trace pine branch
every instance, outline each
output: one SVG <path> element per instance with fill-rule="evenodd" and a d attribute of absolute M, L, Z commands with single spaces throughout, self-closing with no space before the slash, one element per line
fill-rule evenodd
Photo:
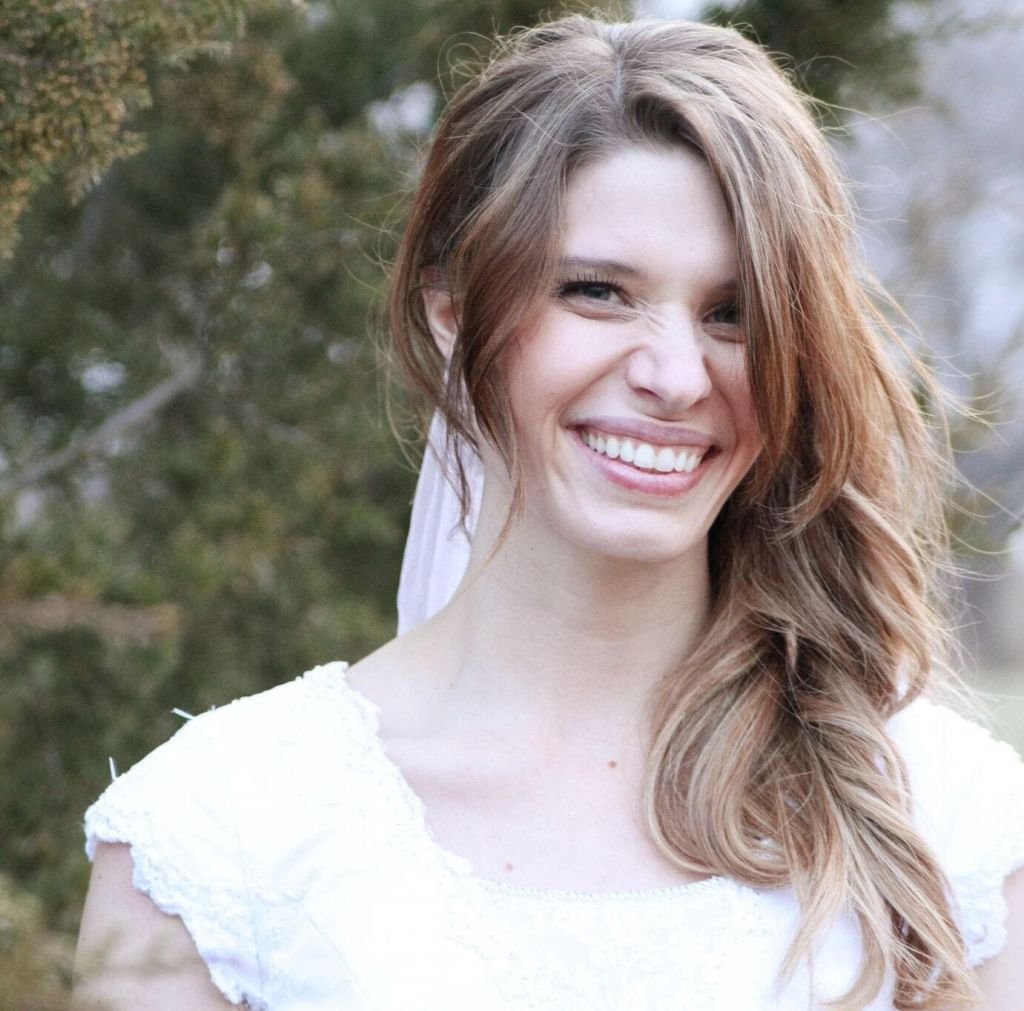
<path fill-rule="evenodd" d="M 0 496 L 10 495 L 48 478 L 81 460 L 103 454 L 118 440 L 147 423 L 182 394 L 197 384 L 203 373 L 202 361 L 194 358 L 175 374 L 106 419 L 92 432 L 75 440 L 67 446 L 10 476 L 0 478 Z"/>

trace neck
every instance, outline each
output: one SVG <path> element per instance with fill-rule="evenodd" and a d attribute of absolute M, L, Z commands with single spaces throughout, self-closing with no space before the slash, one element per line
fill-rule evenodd
<path fill-rule="evenodd" d="M 621 720 L 636 718 L 658 682 L 677 667 L 692 648 L 706 621 L 709 598 L 706 546 L 702 544 L 686 556 L 657 564 L 602 555 L 577 545 L 546 537 L 525 517 L 517 520 L 504 539 L 499 538 L 505 512 L 489 507 L 485 497 L 467 576 L 451 604 L 429 624 L 435 641 L 444 643 L 447 688 L 487 711 L 517 712 L 529 719 L 546 723 L 579 722 L 581 718 Z"/>

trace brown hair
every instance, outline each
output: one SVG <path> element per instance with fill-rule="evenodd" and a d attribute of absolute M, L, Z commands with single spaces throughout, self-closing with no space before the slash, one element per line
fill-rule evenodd
<path fill-rule="evenodd" d="M 446 416 L 454 441 L 486 438 L 501 452 L 518 488 L 513 430 L 498 363 L 553 281 L 566 188 L 576 168 L 629 144 L 686 145 L 700 154 L 717 177 L 736 231 L 749 372 L 764 452 L 714 524 L 710 555 L 713 601 L 708 630 L 683 669 L 662 684 L 654 709 L 647 810 L 654 839 L 679 866 L 726 875 L 755 886 L 792 884 L 802 905 L 802 923 L 780 974 L 783 983 L 842 908 L 855 910 L 863 937 L 864 963 L 841 1007 L 864 1007 L 892 972 L 898 1008 L 977 999 L 939 865 L 911 822 L 906 773 L 886 730 L 886 719 L 922 691 L 941 652 L 942 638 L 930 586 L 943 546 L 938 480 L 943 463 L 907 380 L 889 359 L 884 344 L 898 342 L 854 253 L 852 214 L 833 158 L 802 97 L 764 52 L 732 30 L 685 22 L 643 21 L 619 25 L 570 16 L 514 35 L 448 105 L 429 152 L 397 262 L 390 312 L 394 352 L 409 385 Z M 457 305 L 458 335 L 448 369 L 428 330 L 421 297 L 423 283 L 447 284 Z"/>

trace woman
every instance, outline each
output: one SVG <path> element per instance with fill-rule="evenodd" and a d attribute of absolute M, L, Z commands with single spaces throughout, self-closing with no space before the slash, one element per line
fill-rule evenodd
<path fill-rule="evenodd" d="M 472 538 L 465 578 L 436 615 L 429 595 L 461 548 L 426 489 L 439 463 L 428 451 L 408 567 L 425 620 L 350 669 L 339 663 L 192 721 L 174 739 L 112 785 L 86 817 L 94 877 L 83 921 L 77 1007 L 312 1009 L 737 1008 L 1014 1006 L 1024 984 L 1024 770 L 1010 749 L 931 700 L 942 646 L 930 586 L 941 543 L 936 482 L 940 462 L 907 382 L 885 356 L 892 337 L 853 258 L 849 209 L 829 152 L 797 93 L 762 52 L 732 31 L 685 23 L 606 24 L 575 16 L 519 34 L 451 101 L 429 153 L 396 269 L 391 324 L 403 373 L 444 419 L 438 443 Z"/>

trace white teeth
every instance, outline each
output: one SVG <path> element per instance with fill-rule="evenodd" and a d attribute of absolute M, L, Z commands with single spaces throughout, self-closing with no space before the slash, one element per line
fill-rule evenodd
<path fill-rule="evenodd" d="M 636 448 L 633 461 L 633 466 L 646 470 L 650 470 L 654 469 L 656 457 L 653 447 L 644 443 L 640 443 Z"/>
<path fill-rule="evenodd" d="M 676 460 L 674 468 L 675 472 L 692 472 L 700 461 L 700 457 L 697 453 L 681 451 Z"/>
<path fill-rule="evenodd" d="M 673 471 L 676 461 L 676 453 L 667 446 L 658 451 L 655 461 L 654 469 L 663 473 L 669 473 Z"/>
<path fill-rule="evenodd" d="M 619 459 L 640 469 L 662 473 L 690 473 L 699 465 L 706 451 L 702 449 L 676 449 L 665 446 L 658 448 L 646 443 L 635 443 L 629 439 L 620 439 L 614 436 L 603 436 L 591 431 L 584 431 L 584 439 L 590 448 L 612 459 Z"/>

